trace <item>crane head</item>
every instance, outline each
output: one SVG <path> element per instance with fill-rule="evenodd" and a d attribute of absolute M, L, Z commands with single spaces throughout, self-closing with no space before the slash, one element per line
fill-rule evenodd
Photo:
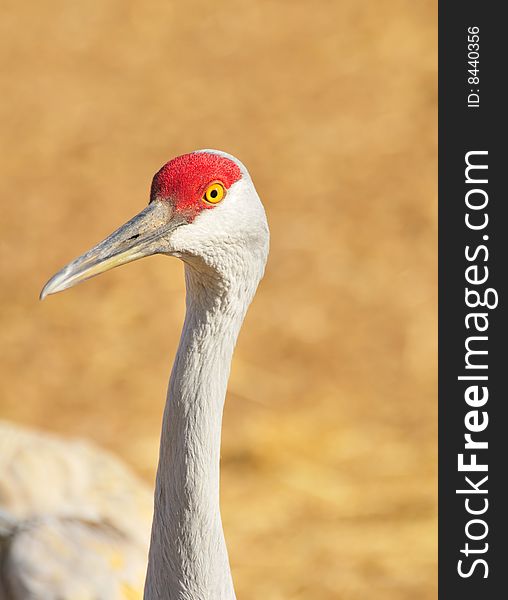
<path fill-rule="evenodd" d="M 163 166 L 153 178 L 148 206 L 101 242 L 70 263 L 52 277 L 43 288 L 40 298 L 56 293 L 113 268 L 152 254 L 165 254 L 178 257 L 198 269 L 211 269 L 225 277 L 232 264 L 256 263 L 261 276 L 267 258 L 269 233 L 265 213 L 247 170 L 242 163 L 228 153 L 212 150 L 200 150 L 174 158 Z"/>

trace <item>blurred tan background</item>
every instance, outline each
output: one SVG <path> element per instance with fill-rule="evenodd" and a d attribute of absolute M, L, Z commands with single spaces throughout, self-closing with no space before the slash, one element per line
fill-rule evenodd
<path fill-rule="evenodd" d="M 124 267 L 41 303 L 36 299 L 43 282 L 66 262 L 109 233 L 146 204 L 152 174 L 170 157 L 202 147 L 221 148 L 238 156 L 248 166 L 267 210 L 273 238 L 268 271 L 245 323 L 235 357 L 224 422 L 222 472 L 222 512 L 239 599 L 421 600 L 436 598 L 436 53 L 436 5 L 424 0 L 249 2 L 166 1 L 10 2 L 3 3 L 0 37 L 1 78 L 1 325 L 0 418 L 71 436 L 83 436 L 115 452 L 152 484 L 157 458 L 159 430 L 167 380 L 182 324 L 184 305 L 182 266 L 174 259 L 155 257 Z"/>

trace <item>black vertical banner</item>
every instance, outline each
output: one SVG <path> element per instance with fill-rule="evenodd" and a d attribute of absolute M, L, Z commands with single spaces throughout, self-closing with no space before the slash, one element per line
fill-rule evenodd
<path fill-rule="evenodd" d="M 440 0 L 439 7 L 439 589 L 442 600 L 496 599 L 508 597 L 508 394 L 508 333 L 506 312 L 508 269 L 508 229 L 506 220 L 508 197 L 504 176 L 508 174 L 504 144 L 507 133 L 505 82 L 508 32 L 500 11 L 504 3 Z"/>

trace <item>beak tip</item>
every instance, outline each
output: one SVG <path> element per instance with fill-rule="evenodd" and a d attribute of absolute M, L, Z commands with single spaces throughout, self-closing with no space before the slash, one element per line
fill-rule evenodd
<path fill-rule="evenodd" d="M 49 288 L 49 281 L 42 289 L 39 295 L 39 300 L 41 301 L 45 299 L 46 297 L 52 293 Z"/>
<path fill-rule="evenodd" d="M 52 277 L 44 286 L 41 291 L 39 295 L 39 299 L 40 301 L 44 300 L 47 296 L 51 295 L 59 291 L 64 288 L 59 284 L 61 284 L 60 277 L 60 272 L 58 274 Z"/>

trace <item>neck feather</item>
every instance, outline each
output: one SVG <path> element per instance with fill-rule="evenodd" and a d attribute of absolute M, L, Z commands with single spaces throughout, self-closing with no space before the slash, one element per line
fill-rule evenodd
<path fill-rule="evenodd" d="M 164 599 L 179 600 L 231 600 L 235 597 L 219 510 L 219 470 L 222 415 L 232 356 L 239 330 L 262 273 L 252 272 L 250 277 L 229 277 L 226 282 L 216 272 L 197 269 L 186 264 L 187 310 L 179 347 L 171 375 L 163 420 L 159 464 L 156 482 L 155 505 L 145 595 L 146 600 Z"/>

